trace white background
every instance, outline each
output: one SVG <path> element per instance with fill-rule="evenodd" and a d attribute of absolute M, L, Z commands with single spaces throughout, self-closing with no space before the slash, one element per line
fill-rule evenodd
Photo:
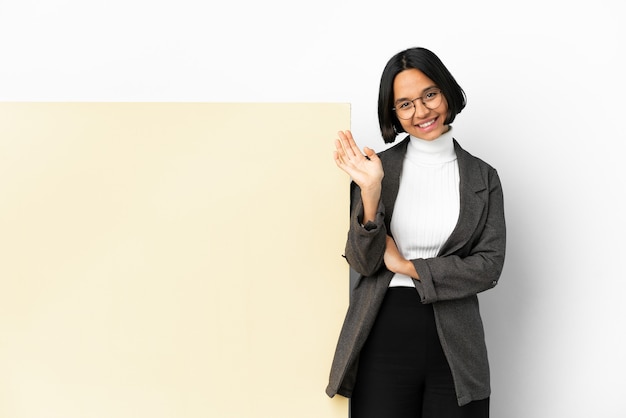
<path fill-rule="evenodd" d="M 468 94 L 468 105 L 454 123 L 456 137 L 466 149 L 497 167 L 504 187 L 508 230 L 507 261 L 499 287 L 480 296 L 492 366 L 492 416 L 497 418 L 626 417 L 626 368 L 624 243 L 625 223 L 623 143 L 626 137 L 621 125 L 626 94 L 624 53 L 626 44 L 622 7 L 618 0 L 574 1 L 527 0 L 514 3 L 494 0 L 365 2 L 320 0 L 304 3 L 295 1 L 105 0 L 0 0 L 0 101 L 351 102 L 353 130 L 359 144 L 382 150 L 376 111 L 379 77 L 386 62 L 394 53 L 411 46 L 425 46 L 438 54 Z M 235 129 L 255 134 L 244 113 Z M 334 138 L 319 138 L 327 143 L 331 159 Z"/>

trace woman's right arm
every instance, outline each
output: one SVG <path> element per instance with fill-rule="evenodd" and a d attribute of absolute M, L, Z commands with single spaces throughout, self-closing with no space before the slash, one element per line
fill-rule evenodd
<path fill-rule="evenodd" d="M 386 230 L 384 224 L 384 209 L 380 201 L 381 191 L 381 184 L 384 174 L 381 161 L 373 149 L 365 147 L 363 153 L 358 149 L 350 131 L 338 132 L 339 137 L 335 142 L 336 148 L 334 155 L 336 165 L 351 177 L 351 215 L 350 226 L 346 248 L 346 258 L 353 269 L 362 275 L 370 275 L 379 269 L 383 262 L 386 239 Z"/>

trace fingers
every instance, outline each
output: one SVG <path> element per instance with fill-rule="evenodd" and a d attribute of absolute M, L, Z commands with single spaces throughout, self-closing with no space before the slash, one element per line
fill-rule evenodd
<path fill-rule="evenodd" d="M 335 143 L 336 150 L 334 152 L 334 159 L 336 164 L 341 167 L 345 162 L 345 151 L 343 146 L 340 140 L 336 138 Z"/>
<path fill-rule="evenodd" d="M 338 131 L 339 140 L 347 156 L 350 157 L 361 155 L 361 154 L 353 138 L 352 134 L 350 130 L 344 131 Z"/>
<path fill-rule="evenodd" d="M 344 163 L 342 155 L 343 155 L 343 152 L 341 151 L 336 150 L 335 152 L 334 150 L 334 160 L 337 166 L 341 168 L 343 167 Z M 337 147 L 340 148 L 340 146 L 338 143 Z"/>
<path fill-rule="evenodd" d="M 334 152 L 334 158 L 337 165 L 341 167 L 343 165 L 349 160 L 349 155 L 347 154 L 347 150 L 348 146 L 346 144 L 348 141 L 347 137 L 341 130 L 338 134 L 339 138 L 335 140 L 335 146 L 336 150 Z"/>
<path fill-rule="evenodd" d="M 338 131 L 338 137 L 339 137 L 336 141 L 336 146 L 337 150 L 346 161 L 352 160 L 357 161 L 361 160 L 365 157 L 358 147 L 354 139 L 350 130 L 344 131 Z"/>

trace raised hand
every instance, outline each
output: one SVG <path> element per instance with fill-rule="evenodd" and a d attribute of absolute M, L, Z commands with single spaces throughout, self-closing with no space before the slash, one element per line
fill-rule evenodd
<path fill-rule="evenodd" d="M 360 187 L 363 206 L 363 212 L 361 220 L 362 225 L 375 220 L 378 206 L 381 194 L 381 184 L 384 174 L 382 163 L 372 148 L 364 147 L 363 153 L 359 150 L 352 136 L 351 132 L 348 130 L 338 132 L 339 137 L 335 142 L 336 149 L 334 152 L 334 158 L 336 165 L 350 176 L 352 180 Z"/>
<path fill-rule="evenodd" d="M 354 182 L 360 187 L 362 191 L 369 191 L 380 190 L 381 181 L 384 175 L 382 165 L 379 158 L 373 149 L 364 146 L 363 153 L 359 150 L 352 136 L 351 132 L 348 130 L 338 132 L 339 138 L 335 140 L 336 149 L 334 152 L 334 159 L 337 166 L 349 175 Z"/>

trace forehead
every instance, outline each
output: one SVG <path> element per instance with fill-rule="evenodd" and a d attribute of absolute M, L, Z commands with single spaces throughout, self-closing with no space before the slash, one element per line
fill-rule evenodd
<path fill-rule="evenodd" d="M 394 97 L 396 99 L 413 97 L 418 96 L 425 90 L 436 85 L 432 80 L 419 70 L 415 69 L 408 69 L 402 71 L 395 76 L 393 85 Z"/>

